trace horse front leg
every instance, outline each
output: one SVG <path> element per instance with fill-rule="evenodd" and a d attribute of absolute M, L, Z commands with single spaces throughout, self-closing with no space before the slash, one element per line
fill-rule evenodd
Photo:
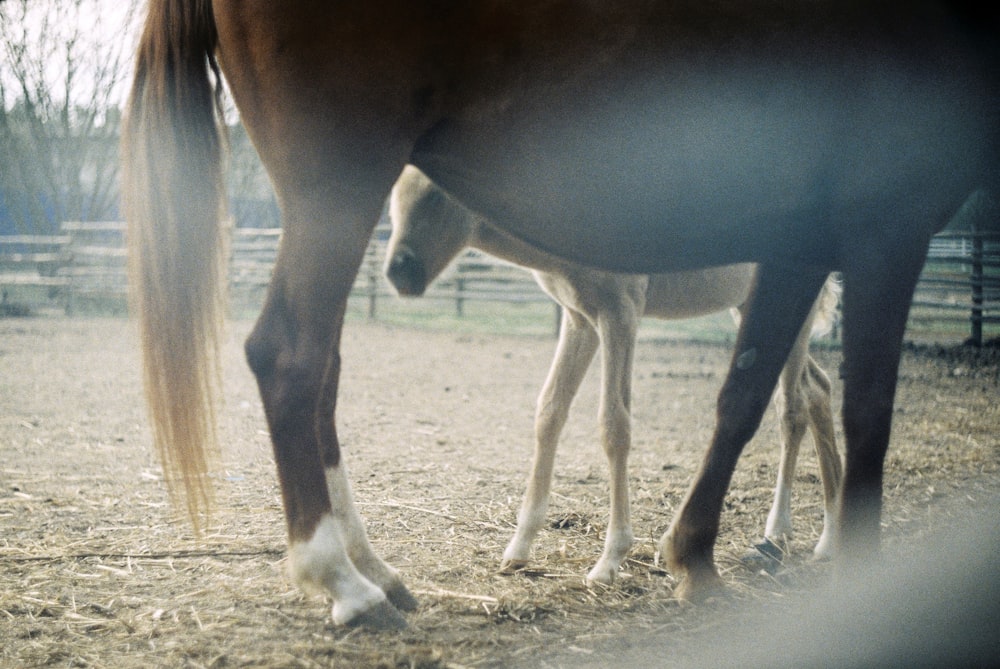
<path fill-rule="evenodd" d="M 781 266 L 759 265 L 754 287 L 740 328 L 733 360 L 717 401 L 717 424 L 711 445 L 672 525 L 660 540 L 660 555 L 674 575 L 683 579 L 674 592 L 677 598 L 695 600 L 704 598 L 721 587 L 721 579 L 714 565 L 714 550 L 724 498 L 739 456 L 746 443 L 752 438 L 769 403 L 778 377 L 825 278 L 824 274 L 793 275 Z"/>
<path fill-rule="evenodd" d="M 378 212 L 377 200 L 371 211 L 355 212 L 355 220 L 371 220 L 371 225 L 334 225 L 329 222 L 331 207 L 317 207 L 314 211 L 286 210 L 284 235 L 265 307 L 246 345 L 247 357 L 258 383 L 270 429 L 288 529 L 290 574 L 295 582 L 307 590 L 323 590 L 333 597 L 333 622 L 379 628 L 402 628 L 406 623 L 386 594 L 406 608 L 414 601 L 393 571 L 373 555 L 356 509 L 341 459 L 334 418 L 340 367 L 339 343 L 347 299 Z"/>
<path fill-rule="evenodd" d="M 889 444 L 894 401 L 903 337 L 915 286 L 923 266 L 929 239 L 892 244 L 883 250 L 867 249 L 857 255 L 870 260 L 844 269 L 843 319 L 844 389 L 843 418 L 846 446 L 846 457 L 841 501 L 838 569 L 847 575 L 870 562 L 879 551 L 884 458 Z"/>
<path fill-rule="evenodd" d="M 543 525 L 547 511 L 556 450 L 560 434 L 565 424 L 572 401 L 578 390 L 598 346 L 598 335 L 582 315 L 563 306 L 560 333 L 553 362 L 536 404 L 535 427 L 535 452 L 514 535 L 504 551 L 500 568 L 502 573 L 511 573 L 528 566 L 532 543 Z"/>

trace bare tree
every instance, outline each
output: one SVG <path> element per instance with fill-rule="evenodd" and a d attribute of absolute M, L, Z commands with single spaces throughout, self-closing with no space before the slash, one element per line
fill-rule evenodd
<path fill-rule="evenodd" d="M 64 220 L 100 220 L 117 215 L 118 133 L 121 105 L 132 52 L 135 2 L 108 3 L 97 0 L 0 0 L 0 217 L 5 213 L 16 229 L 26 232 L 51 232 Z"/>

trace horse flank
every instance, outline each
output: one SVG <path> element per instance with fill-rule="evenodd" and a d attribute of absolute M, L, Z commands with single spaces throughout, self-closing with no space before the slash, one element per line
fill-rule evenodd
<path fill-rule="evenodd" d="M 215 403 L 221 377 L 218 354 L 222 307 L 221 285 L 223 192 L 221 168 L 222 143 L 219 74 L 213 58 L 217 37 L 210 1 L 153 0 L 138 49 L 135 78 L 122 131 L 123 202 L 128 224 L 127 235 L 130 308 L 137 317 L 142 351 L 144 382 L 153 436 L 172 498 L 183 503 L 197 531 L 203 516 L 211 510 L 213 495 L 206 474 L 217 455 Z"/>

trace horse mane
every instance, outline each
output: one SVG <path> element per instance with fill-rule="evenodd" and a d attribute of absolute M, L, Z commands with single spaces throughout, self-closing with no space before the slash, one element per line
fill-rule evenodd
<path fill-rule="evenodd" d="M 201 516 L 212 509 L 213 494 L 206 475 L 217 456 L 215 401 L 220 384 L 219 346 L 222 306 L 222 243 L 223 194 L 221 156 L 224 138 L 220 101 L 221 79 L 213 54 L 218 40 L 210 0 L 152 0 L 139 45 L 134 78 L 122 131 L 122 189 L 127 228 L 130 309 L 137 318 L 142 353 L 144 382 L 155 444 L 172 498 L 178 502 L 178 480 L 183 484 L 182 500 L 197 531 Z"/>

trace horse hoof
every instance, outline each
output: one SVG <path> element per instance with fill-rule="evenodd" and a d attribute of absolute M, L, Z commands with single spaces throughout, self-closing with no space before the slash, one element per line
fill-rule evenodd
<path fill-rule="evenodd" d="M 413 611 L 417 609 L 419 605 L 417 600 L 403 583 L 399 582 L 384 591 L 389 602 L 397 609 L 401 611 Z"/>
<path fill-rule="evenodd" d="M 512 575 L 527 568 L 529 564 L 529 560 L 513 559 L 506 560 L 503 560 L 499 568 L 499 573 L 502 575 Z"/>
<path fill-rule="evenodd" d="M 406 629 L 408 625 L 405 619 L 397 609 L 388 601 L 383 600 L 370 608 L 360 613 L 344 624 L 348 626 L 362 628 L 375 631 L 396 631 Z"/>
<path fill-rule="evenodd" d="M 785 552 L 778 544 L 768 538 L 764 538 L 761 542 L 753 546 L 751 550 L 742 556 L 741 563 L 749 569 L 755 572 L 764 571 L 772 576 L 781 569 Z"/>
<path fill-rule="evenodd" d="M 673 594 L 674 598 L 684 602 L 695 604 L 703 603 L 710 599 L 729 596 L 730 592 L 719 575 L 713 572 L 709 575 L 705 574 L 698 576 L 689 573 L 675 588 Z"/>

